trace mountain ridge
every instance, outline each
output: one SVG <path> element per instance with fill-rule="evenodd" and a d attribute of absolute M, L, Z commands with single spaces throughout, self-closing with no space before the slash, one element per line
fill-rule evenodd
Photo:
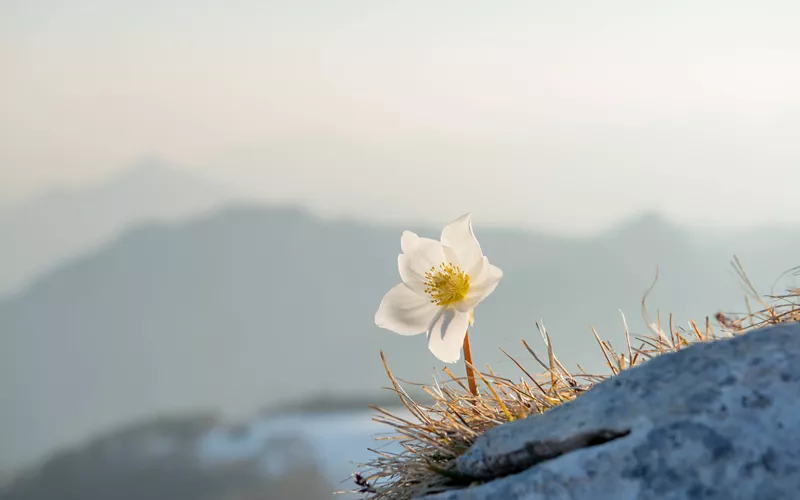
<path fill-rule="evenodd" d="M 54 188 L 27 199 L 0 206 L 0 234 L 4 235 L 6 244 L 0 247 L 0 297 L 9 295 L 53 267 L 57 267 L 61 261 L 88 251 L 108 241 L 131 225 L 152 220 L 176 219 L 213 209 L 233 198 L 233 194 L 203 178 L 184 172 L 155 157 L 146 158 L 106 180 L 84 188 Z"/>
<path fill-rule="evenodd" d="M 372 318 L 384 292 L 399 281 L 396 265 L 401 227 L 376 226 L 354 221 L 327 221 L 298 208 L 236 205 L 181 221 L 141 224 L 108 243 L 45 274 L 22 291 L 0 302 L 0 405 L 7 410 L 0 414 L 0 464 L 9 467 L 33 461 L 54 449 L 124 421 L 160 413 L 215 408 L 232 415 L 247 415 L 271 405 L 324 393 L 332 398 L 367 399 L 378 396 L 387 383 L 377 352 L 382 349 L 398 378 L 430 383 L 433 367 L 442 367 L 427 350 L 424 337 L 403 337 L 375 327 Z M 744 305 L 726 262 L 738 252 L 756 282 L 765 287 L 783 271 L 797 265 L 791 244 L 772 248 L 764 242 L 737 249 L 733 242 L 680 240 L 682 233 L 655 229 L 653 233 L 673 235 L 654 244 L 649 236 L 624 230 L 580 240 L 512 229 L 483 228 L 478 221 L 475 231 L 487 255 L 506 273 L 496 292 L 478 309 L 472 338 L 476 363 L 517 374 L 497 347 L 528 360 L 518 340 L 537 335 L 535 323 L 542 319 L 568 365 L 578 361 L 590 369 L 597 360 L 589 325 L 593 323 L 604 338 L 622 334 L 621 309 L 635 334 L 644 330 L 638 315 L 642 296 L 659 267 L 662 277 L 650 301 L 663 311 L 675 311 L 678 323 Z M 438 237 L 438 229 L 415 227 L 421 235 Z M 800 228 L 780 236 L 800 243 Z"/>

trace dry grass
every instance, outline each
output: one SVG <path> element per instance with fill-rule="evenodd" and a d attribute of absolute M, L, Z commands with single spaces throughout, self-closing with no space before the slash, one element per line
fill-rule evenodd
<path fill-rule="evenodd" d="M 642 301 L 642 313 L 650 331 L 648 335 L 632 337 L 625 325 L 626 346 L 623 352 L 618 352 L 592 329 L 608 370 L 605 374 L 590 374 L 579 366 L 577 372 L 571 372 L 558 360 L 549 335 L 542 325 L 537 325 L 546 347 L 546 355 L 540 356 L 523 339 L 523 344 L 531 356 L 536 368 L 534 375 L 521 363 L 503 351 L 518 367 L 523 378 L 516 381 L 496 375 L 490 369 L 486 373 L 478 371 L 480 393 L 473 397 L 462 378 L 456 377 L 447 367 L 432 387 L 419 385 L 431 396 L 433 403 L 420 405 L 410 397 L 392 373 L 382 351 L 381 356 L 392 386 L 411 417 L 402 418 L 378 407 L 372 407 L 377 413 L 375 420 L 390 426 L 393 435 L 378 439 L 398 441 L 403 451 L 395 453 L 373 449 L 374 456 L 354 477 L 357 491 L 374 500 L 409 499 L 470 484 L 470 479 L 459 475 L 454 466 L 455 459 L 469 447 L 476 437 L 488 429 L 507 422 L 545 411 L 564 402 L 574 399 L 600 381 L 661 354 L 673 352 L 693 344 L 737 335 L 763 326 L 800 321 L 800 289 L 791 288 L 781 295 L 760 295 L 753 286 L 739 261 L 731 263 L 751 296 L 746 300 L 747 312 L 740 315 L 718 313 L 715 318 L 719 331 L 714 329 L 708 317 L 701 326 L 690 320 L 688 328 L 675 327 L 671 314 L 664 326 L 659 315 L 652 322 L 645 307 L 648 291 Z M 786 272 L 800 275 L 800 267 Z M 751 299 L 756 301 L 758 307 L 752 308 Z"/>

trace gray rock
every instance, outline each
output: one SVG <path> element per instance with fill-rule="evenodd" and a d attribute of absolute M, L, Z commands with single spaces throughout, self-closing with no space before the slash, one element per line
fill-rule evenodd
<path fill-rule="evenodd" d="M 673 354 L 664 355 L 599 384 L 576 400 L 548 412 L 494 428 L 481 436 L 457 462 L 459 471 L 484 483 L 431 496 L 425 500 L 538 499 L 770 499 L 800 499 L 800 324 L 764 328 L 732 339 L 696 345 Z"/>

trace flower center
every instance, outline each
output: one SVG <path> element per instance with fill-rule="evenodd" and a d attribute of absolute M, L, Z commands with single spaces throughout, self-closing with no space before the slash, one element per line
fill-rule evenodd
<path fill-rule="evenodd" d="M 470 288 L 470 276 L 460 269 L 460 267 L 451 263 L 441 263 L 438 269 L 433 265 L 425 275 L 425 292 L 432 297 L 431 302 L 439 306 L 447 306 L 460 301 L 465 298 Z"/>

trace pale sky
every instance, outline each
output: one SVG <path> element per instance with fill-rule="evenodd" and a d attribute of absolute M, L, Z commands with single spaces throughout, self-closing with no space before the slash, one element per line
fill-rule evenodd
<path fill-rule="evenodd" d="M 120 171 L 144 155 L 154 153 L 259 199 L 299 202 L 323 213 L 377 219 L 446 219 L 467 210 L 486 221 L 576 232 L 606 225 L 641 210 L 659 210 L 672 220 L 697 226 L 800 222 L 800 6 L 797 2 L 675 1 L 435 1 L 321 0 L 201 2 L 196 0 L 80 1 L 0 0 L 0 200 L 20 200 L 53 185 L 84 185 Z"/>

